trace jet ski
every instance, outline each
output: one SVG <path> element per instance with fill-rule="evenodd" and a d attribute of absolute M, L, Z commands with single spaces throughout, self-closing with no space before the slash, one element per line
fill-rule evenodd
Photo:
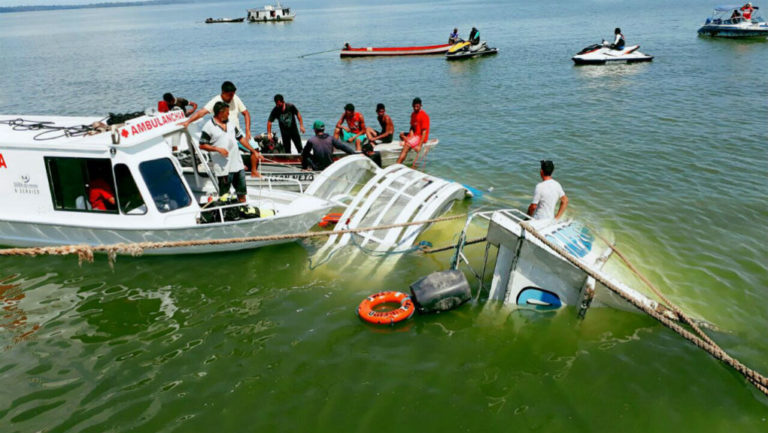
<path fill-rule="evenodd" d="M 455 60 L 496 54 L 499 50 L 496 48 L 488 47 L 485 41 L 480 42 L 476 44 L 472 44 L 467 41 L 460 41 L 451 47 L 446 54 L 446 60 Z"/>
<path fill-rule="evenodd" d="M 604 41 L 602 44 L 594 44 L 584 48 L 572 58 L 576 65 L 593 64 L 605 64 L 611 62 L 623 62 L 630 63 L 652 61 L 653 57 L 638 51 L 639 45 L 627 46 L 622 49 L 614 49 Z"/>

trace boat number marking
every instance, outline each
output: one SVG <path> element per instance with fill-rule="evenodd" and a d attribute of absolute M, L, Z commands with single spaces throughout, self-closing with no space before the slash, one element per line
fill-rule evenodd
<path fill-rule="evenodd" d="M 184 112 L 179 110 L 175 110 L 157 117 L 134 124 L 128 124 L 121 130 L 120 134 L 125 138 L 126 138 L 147 132 L 165 125 L 185 118 Z"/>
<path fill-rule="evenodd" d="M 0 168 L 7 168 L 7 166 L 2 154 L 0 152 Z"/>

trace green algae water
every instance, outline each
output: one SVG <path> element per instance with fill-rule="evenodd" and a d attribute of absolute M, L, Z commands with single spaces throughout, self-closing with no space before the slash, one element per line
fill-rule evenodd
<path fill-rule="evenodd" d="M 306 125 L 317 119 L 333 124 L 350 101 L 372 122 L 376 103 L 385 102 L 398 132 L 407 126 L 411 98 L 421 96 L 440 144 L 429 156 L 426 172 L 465 183 L 485 192 L 484 196 L 458 205 L 454 213 L 505 206 L 525 208 L 538 178 L 538 160 L 555 160 L 556 176 L 570 197 L 569 215 L 613 236 L 633 262 L 685 310 L 718 326 L 713 340 L 749 366 L 768 375 L 768 150 L 768 42 L 715 40 L 695 35 L 713 4 L 698 1 L 668 2 L 573 1 L 563 6 L 521 2 L 426 1 L 397 3 L 297 0 L 288 4 L 297 14 L 295 23 L 203 25 L 206 17 L 242 16 L 253 3 L 237 2 L 0 14 L 0 112 L 9 114 L 88 115 L 135 111 L 154 105 L 167 90 L 201 104 L 217 93 L 222 80 L 232 80 L 252 116 L 254 133 L 264 132 L 274 93 L 281 93 L 301 110 Z M 309 263 L 319 240 L 235 253 L 166 257 L 119 257 L 112 270 L 103 256 L 79 267 L 74 257 L 1 258 L 0 267 L 0 432 L 107 432 L 372 431 L 386 428 L 400 431 L 767 432 L 768 400 L 741 377 L 645 315 L 594 307 L 581 321 L 573 308 L 545 314 L 471 302 L 452 312 L 414 318 L 399 327 L 370 327 L 354 315 L 362 298 L 378 290 L 403 290 L 426 273 L 447 268 L 451 253 L 403 256 L 393 268 L 360 253 L 355 272 Z M 442 44 L 454 26 L 465 36 L 474 25 L 498 56 L 453 63 L 438 57 L 340 60 L 334 52 L 299 59 L 299 55 L 340 47 Z M 618 25 L 631 44 L 656 57 L 651 64 L 574 67 L 570 58 L 583 47 L 611 36 Z M 432 227 L 420 237 L 438 246 L 454 241 L 463 223 L 454 221 Z M 612 261 L 607 269 L 640 289 L 629 273 Z M 483 258 L 482 246 L 466 249 L 476 264 Z"/>

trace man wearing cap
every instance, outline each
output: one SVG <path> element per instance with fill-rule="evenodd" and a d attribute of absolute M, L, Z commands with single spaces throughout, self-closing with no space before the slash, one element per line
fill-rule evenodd
<path fill-rule="evenodd" d="M 233 186 L 240 202 L 245 202 L 247 193 L 245 169 L 238 146 L 238 141 L 251 152 L 251 172 L 253 177 L 261 177 L 257 170 L 259 162 L 263 158 L 256 150 L 252 148 L 238 127 L 230 121 L 229 104 L 220 100 L 213 105 L 213 117 L 203 126 L 199 142 L 201 150 L 209 151 L 214 173 L 218 177 L 219 195 L 227 194 Z"/>
<path fill-rule="evenodd" d="M 302 117 L 295 105 L 284 101 L 284 97 L 280 94 L 276 94 L 274 97 L 275 106 L 270 113 L 267 124 L 267 134 L 268 138 L 272 139 L 272 122 L 278 119 L 278 122 L 285 152 L 290 154 L 290 147 L 292 141 L 299 154 L 302 152 L 301 138 L 299 132 L 296 121 L 297 120 L 301 130 L 301 134 L 305 132 Z"/>
<path fill-rule="evenodd" d="M 333 156 L 334 148 L 341 150 L 348 154 L 354 154 L 355 152 L 350 146 L 324 132 L 325 126 L 322 121 L 317 120 L 312 125 L 316 135 L 308 139 L 302 152 L 302 169 L 308 169 L 310 166 L 312 170 L 321 171 L 333 163 Z"/>
<path fill-rule="evenodd" d="M 353 104 L 349 103 L 344 106 L 344 112 L 336 125 L 334 133 L 334 138 L 351 143 L 354 141 L 357 151 L 361 151 L 361 147 L 368 139 L 366 135 L 367 130 L 363 115 L 356 111 Z M 346 120 L 347 126 L 342 125 Z"/>
<path fill-rule="evenodd" d="M 411 149 L 415 150 L 417 154 L 421 149 L 422 145 L 429 139 L 430 119 L 426 112 L 422 111 L 422 100 L 418 96 L 412 100 L 413 111 L 411 115 L 410 124 L 410 130 L 408 134 L 404 132 L 399 135 L 403 143 L 403 148 L 396 163 L 401 164 L 406 158 L 407 154 Z"/>
<path fill-rule="evenodd" d="M 245 129 L 241 131 L 245 134 L 246 141 L 250 142 L 251 136 L 250 130 L 251 126 L 250 115 L 246 107 L 240 99 L 235 93 L 237 89 L 233 83 L 229 81 L 225 81 L 221 87 L 221 94 L 214 97 L 200 110 L 196 112 L 185 121 L 179 124 L 187 127 L 193 122 L 208 114 L 213 112 L 214 105 L 218 102 L 223 102 L 227 104 L 229 109 L 229 123 L 235 127 L 240 128 L 239 118 L 239 114 L 243 115 L 245 122 Z"/>
<path fill-rule="evenodd" d="M 528 215 L 536 219 L 559 219 L 566 210 L 568 203 L 568 199 L 559 183 L 551 177 L 554 170 L 554 162 L 547 160 L 541 160 L 540 174 L 542 181 L 536 185 L 532 201 L 528 208 Z M 559 201 L 559 207 L 556 215 L 555 213 L 555 206 Z"/>

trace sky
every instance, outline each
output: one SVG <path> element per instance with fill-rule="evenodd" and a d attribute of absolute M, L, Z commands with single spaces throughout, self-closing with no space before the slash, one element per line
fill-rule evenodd
<path fill-rule="evenodd" d="M 121 3 L 126 1 L 114 0 L 0 0 L 0 7 L 27 6 L 52 5 L 73 5 L 108 2 Z M 133 1 L 141 1 L 139 0 L 130 0 Z"/>

